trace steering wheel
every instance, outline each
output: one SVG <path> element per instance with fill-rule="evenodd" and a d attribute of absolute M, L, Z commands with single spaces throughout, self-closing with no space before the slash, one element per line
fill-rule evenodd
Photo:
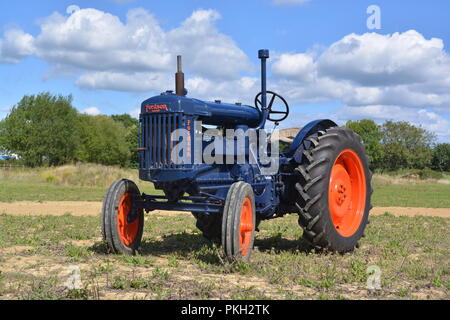
<path fill-rule="evenodd" d="M 289 106 L 286 100 L 280 95 L 276 93 L 271 91 L 267 91 L 267 94 L 272 96 L 271 97 L 267 106 L 268 111 L 269 109 L 269 114 L 267 120 L 275 122 L 280 122 L 284 120 L 288 117 L 289 113 Z M 272 110 L 276 98 L 279 98 L 284 105 L 285 110 L 281 111 L 277 110 Z M 262 92 L 255 97 L 255 105 L 258 110 L 262 110 L 262 103 L 260 99 Z M 281 114 L 280 118 L 276 119 L 271 117 L 272 114 Z"/>

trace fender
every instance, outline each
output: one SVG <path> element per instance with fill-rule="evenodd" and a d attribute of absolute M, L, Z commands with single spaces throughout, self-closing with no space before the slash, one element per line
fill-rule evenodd
<path fill-rule="evenodd" d="M 312 134 L 321 130 L 325 130 L 332 127 L 339 126 L 334 122 L 327 119 L 319 119 L 309 123 L 304 127 L 299 132 L 291 145 L 285 153 L 285 156 L 290 158 L 294 156 L 295 152 L 302 143 L 305 138 Z M 294 159 L 298 162 L 302 159 Z"/>

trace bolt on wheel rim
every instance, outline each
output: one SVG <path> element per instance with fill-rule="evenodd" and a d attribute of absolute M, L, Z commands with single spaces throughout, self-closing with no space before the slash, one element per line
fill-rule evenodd
<path fill-rule="evenodd" d="M 123 195 L 119 202 L 118 213 L 118 229 L 121 241 L 127 246 L 131 245 L 134 241 L 138 232 L 139 223 L 139 219 L 137 219 L 131 223 L 128 223 L 127 220 L 128 215 L 131 213 L 132 199 L 132 193 L 127 193 Z"/>
<path fill-rule="evenodd" d="M 366 197 L 366 183 L 365 179 L 364 168 L 360 159 L 356 152 L 350 149 L 346 149 L 339 154 L 332 168 L 330 179 L 328 195 L 330 213 L 333 224 L 338 233 L 345 237 L 351 237 L 358 229 L 364 216 Z"/>
<path fill-rule="evenodd" d="M 251 200 L 247 196 L 244 200 L 241 211 L 240 223 L 239 238 L 240 251 L 242 256 L 246 256 L 248 252 L 250 246 L 253 229 L 253 213 Z"/>

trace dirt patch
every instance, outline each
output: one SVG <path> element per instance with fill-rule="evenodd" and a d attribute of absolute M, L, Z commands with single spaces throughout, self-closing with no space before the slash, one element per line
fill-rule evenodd
<path fill-rule="evenodd" d="M 0 267 L 0 272 L 5 273 L 19 273 L 25 275 L 43 276 L 51 274 L 58 266 L 58 271 L 61 266 L 54 264 L 55 259 L 51 257 L 41 255 L 21 256 L 15 254 L 9 253 L 8 256 L 3 256 L 4 258 Z"/>
<path fill-rule="evenodd" d="M 404 185 L 408 185 L 415 184 L 413 185 L 424 184 L 436 183 L 445 184 L 450 184 L 450 179 L 420 179 L 419 176 L 418 176 L 414 178 L 410 177 L 406 177 L 392 176 L 386 175 L 374 174 L 373 179 L 374 180 L 379 183 L 384 184 Z"/>
<path fill-rule="evenodd" d="M 5 254 L 16 254 L 31 250 L 35 248 L 31 246 L 17 245 L 19 246 L 16 246 L 0 249 L 0 255 Z"/>
<path fill-rule="evenodd" d="M 64 201 L 46 202 L 40 202 L 20 201 L 22 202 L 4 203 L 0 203 L 0 214 L 4 213 L 10 215 L 19 215 L 23 216 L 30 215 L 50 215 L 59 216 L 69 213 L 75 216 L 97 216 L 101 213 L 102 203 L 100 202 Z M 378 215 L 387 212 L 397 216 L 416 216 L 418 215 L 427 216 L 450 217 L 450 208 L 430 208 L 408 207 L 374 207 L 371 211 L 371 215 Z M 170 216 L 172 215 L 191 214 L 186 212 L 172 211 L 162 211 L 158 210 L 151 213 L 153 214 Z"/>
<path fill-rule="evenodd" d="M 10 203 L 0 202 L 0 214 L 16 215 L 23 216 L 31 215 L 36 216 L 45 215 L 60 216 L 66 214 L 70 214 L 74 216 L 96 216 L 100 215 L 102 208 L 102 202 L 72 201 L 57 201 L 43 202 L 21 201 L 19 202 L 14 202 Z M 157 210 L 151 213 L 155 214 L 174 215 L 185 214 L 189 214 L 191 213 L 171 211 L 170 212 Z"/>
<path fill-rule="evenodd" d="M 4 203 L 0 203 L 0 214 L 5 213 L 11 215 L 51 215 L 60 216 L 69 213 L 75 216 L 94 216 L 99 215 L 101 211 L 102 203 L 100 202 L 67 201 L 43 202 L 19 201 L 21 202 Z"/>

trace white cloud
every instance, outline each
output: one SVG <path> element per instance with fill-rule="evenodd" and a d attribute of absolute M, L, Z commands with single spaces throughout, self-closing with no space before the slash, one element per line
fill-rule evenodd
<path fill-rule="evenodd" d="M 91 107 L 84 109 L 82 112 L 82 113 L 93 116 L 96 116 L 101 114 L 101 111 L 96 107 Z"/>
<path fill-rule="evenodd" d="M 271 85 L 281 93 L 285 94 L 291 103 L 340 101 L 345 107 L 340 108 L 335 115 L 342 123 L 349 119 L 372 118 L 380 122 L 390 119 L 398 121 L 405 120 L 417 125 L 422 124 L 426 129 L 437 133 L 441 139 L 450 140 L 450 122 L 442 114 L 450 114 L 450 56 L 444 49 L 443 40 L 434 38 L 426 40 L 418 31 L 411 30 L 406 32 L 387 35 L 368 33 L 361 35 L 351 34 L 336 42 L 317 56 L 306 53 L 290 53 L 282 54 L 275 58 L 272 69 L 277 82 Z"/>
<path fill-rule="evenodd" d="M 400 105 L 419 108 L 426 106 L 431 107 L 436 107 L 444 109 L 450 107 L 450 92 L 441 94 L 434 93 L 431 91 L 425 92 L 421 92 L 410 86 L 404 85 L 398 86 L 363 87 L 352 87 L 342 98 L 343 102 L 350 105 L 372 105 L 376 104 L 387 105 Z"/>
<path fill-rule="evenodd" d="M 187 87 L 190 92 L 200 98 L 213 97 L 218 99 L 247 97 L 254 94 L 258 90 L 254 85 L 257 80 L 239 76 L 243 72 L 253 71 L 253 67 L 248 57 L 237 45 L 232 38 L 220 32 L 214 24 L 221 16 L 216 10 L 196 10 L 176 28 L 164 31 L 154 16 L 144 9 L 131 9 L 123 22 L 115 15 L 95 9 L 82 9 L 70 10 L 68 17 L 57 12 L 40 21 L 41 32 L 34 38 L 22 32 L 23 39 L 32 41 L 32 51 L 15 50 L 14 63 L 26 54 L 34 54 L 49 63 L 52 69 L 43 76 L 47 78 L 62 76 L 76 76 L 75 85 L 85 89 L 100 89 L 133 92 L 142 92 L 149 91 L 160 92 L 174 87 L 174 74 L 176 66 L 176 55 L 182 54 L 184 70 L 187 74 Z M 11 43 L 9 36 L 2 41 Z"/>
<path fill-rule="evenodd" d="M 232 103 L 239 102 L 246 104 L 253 104 L 253 99 L 256 94 L 260 90 L 259 85 L 259 78 L 245 77 L 234 80 L 220 81 L 199 77 L 187 79 L 186 86 L 191 92 L 190 96 L 199 96 L 207 100 L 214 100 L 218 99 L 224 101 L 228 101 Z"/>
<path fill-rule="evenodd" d="M 106 72 L 92 72 L 84 74 L 74 83 L 80 87 L 86 89 L 100 89 L 120 91 L 131 92 L 143 92 L 151 90 L 157 90 L 164 91 L 164 89 L 171 89 L 174 85 L 173 76 L 174 75 L 156 72 L 132 72 L 128 73 L 118 72 Z"/>
<path fill-rule="evenodd" d="M 170 60 L 170 53 L 162 46 L 155 51 L 156 43 L 164 44 L 164 34 L 154 17 L 146 11 L 141 9 L 135 9 L 130 11 L 127 16 L 127 23 L 123 24 L 117 16 L 94 9 L 82 9 L 67 17 L 55 13 L 42 22 L 40 35 L 36 39 L 36 46 L 38 50 L 38 56 L 51 63 L 64 64 L 84 70 L 103 71 L 107 70 L 112 71 L 163 70 L 168 67 Z"/>
<path fill-rule="evenodd" d="M 141 112 L 141 108 L 136 108 L 132 110 L 128 113 L 128 114 L 134 118 L 139 118 L 140 112 Z"/>
<path fill-rule="evenodd" d="M 318 60 L 318 70 L 322 75 L 341 80 L 345 79 L 362 86 L 379 86 L 421 83 L 428 81 L 431 75 L 441 78 L 449 76 L 450 57 L 444 50 L 443 40 L 434 38 L 428 40 L 415 30 L 411 30 L 403 33 L 395 33 L 391 35 L 385 35 L 374 33 L 366 33 L 362 35 L 351 34 L 330 46 Z"/>
<path fill-rule="evenodd" d="M 281 54 L 273 64 L 272 69 L 275 75 L 283 77 L 289 79 L 296 80 L 302 82 L 308 81 L 312 81 L 316 75 L 316 70 L 314 62 L 314 57 L 310 54 Z"/>
<path fill-rule="evenodd" d="M 12 29 L 6 31 L 3 38 L 4 39 L 0 39 L 0 63 L 19 63 L 21 59 L 25 57 L 33 54 L 35 50 L 34 45 L 34 38 L 29 34 L 24 33 L 22 30 Z"/>
<path fill-rule="evenodd" d="M 272 2 L 274 5 L 281 6 L 291 6 L 300 5 L 310 1 L 312 0 L 272 0 Z"/>
<path fill-rule="evenodd" d="M 389 35 L 370 33 L 362 35 L 351 34 L 333 44 L 314 60 L 310 54 L 283 54 L 278 57 L 273 65 L 274 74 L 278 77 L 290 82 L 291 89 L 289 96 L 299 102 L 308 101 L 315 95 L 315 100 L 328 99 L 340 99 L 346 105 L 400 105 L 414 107 L 434 107 L 442 109 L 450 107 L 450 56 L 444 49 L 442 40 L 433 38 L 428 41 L 416 31 L 411 31 Z"/>
<path fill-rule="evenodd" d="M 190 17 L 183 22 L 181 26 L 167 33 L 168 44 L 174 52 L 179 52 L 183 54 L 187 69 L 202 76 L 213 77 L 221 79 L 236 79 L 241 71 L 251 71 L 251 65 L 247 56 L 236 44 L 232 38 L 219 32 L 213 23 L 221 17 L 217 11 L 213 10 L 197 10 Z"/>
<path fill-rule="evenodd" d="M 230 37 L 219 32 L 214 23 L 221 17 L 216 10 L 196 10 L 177 28 L 170 30 L 163 30 L 156 18 L 145 9 L 133 9 L 129 11 L 124 23 L 115 15 L 95 9 L 71 10 L 69 17 L 56 12 L 40 22 L 41 32 L 36 38 L 17 30 L 9 32 L 0 43 L 1 62 L 19 62 L 20 58 L 33 53 L 50 64 L 53 70 L 47 76 L 63 74 L 81 74 L 76 83 L 85 88 L 137 91 L 161 90 L 162 78 L 171 79 L 169 88 L 173 87 L 172 79 L 175 69 L 176 55 L 183 55 L 185 71 L 193 76 L 231 80 L 238 79 L 241 72 L 252 71 L 252 66 L 247 56 Z"/>

